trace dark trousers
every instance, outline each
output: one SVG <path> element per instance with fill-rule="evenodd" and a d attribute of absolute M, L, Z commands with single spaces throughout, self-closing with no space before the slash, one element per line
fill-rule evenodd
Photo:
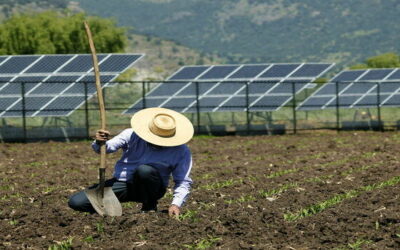
<path fill-rule="evenodd" d="M 142 209 L 153 208 L 157 206 L 157 200 L 163 197 L 166 191 L 166 187 L 164 187 L 160 174 L 154 167 L 146 165 L 141 165 L 135 171 L 132 182 L 124 182 L 114 179 L 110 179 L 105 182 L 105 187 L 111 187 L 116 196 L 120 202 L 124 202 L 133 201 L 143 203 Z M 83 190 L 79 192 L 74 194 L 70 198 L 68 204 L 72 209 L 85 212 L 90 212 L 94 213 L 95 211 Z M 96 187 L 98 184 L 92 186 Z"/>

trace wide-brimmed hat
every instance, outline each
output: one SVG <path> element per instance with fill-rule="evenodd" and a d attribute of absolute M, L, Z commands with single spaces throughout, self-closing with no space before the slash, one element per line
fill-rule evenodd
<path fill-rule="evenodd" d="M 139 111 L 132 116 L 131 121 L 131 126 L 137 135 L 144 140 L 150 143 L 161 146 L 178 146 L 186 143 L 193 137 L 194 129 L 192 124 L 188 118 L 177 112 L 169 109 L 161 108 L 148 108 Z"/>

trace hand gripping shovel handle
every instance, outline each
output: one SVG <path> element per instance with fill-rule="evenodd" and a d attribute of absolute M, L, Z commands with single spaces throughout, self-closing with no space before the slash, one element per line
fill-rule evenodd
<path fill-rule="evenodd" d="M 99 184 L 97 188 L 93 190 L 87 190 L 85 191 L 88 198 L 94 208 L 100 215 L 121 216 L 122 214 L 122 207 L 118 199 L 113 192 L 111 187 L 105 187 L 105 176 L 106 146 L 104 143 L 100 145 L 100 156 L 99 179 Z M 101 129 L 104 130 L 106 129 L 106 121 L 104 100 L 100 82 L 100 76 L 97 57 L 94 44 L 89 26 L 86 21 L 84 24 L 88 38 L 91 52 L 92 56 L 94 72 L 95 76 L 95 81 L 100 113 L 101 123 Z"/>

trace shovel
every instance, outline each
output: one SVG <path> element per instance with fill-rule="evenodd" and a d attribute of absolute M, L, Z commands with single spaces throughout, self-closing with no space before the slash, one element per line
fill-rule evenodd
<path fill-rule="evenodd" d="M 100 156 L 99 179 L 99 185 L 94 188 L 85 189 L 85 193 L 96 212 L 102 216 L 106 215 L 113 216 L 122 216 L 122 207 L 118 199 L 112 189 L 112 187 L 105 187 L 105 171 L 106 151 L 106 147 L 105 143 L 100 145 Z M 101 129 L 104 130 L 106 129 L 106 123 L 105 108 L 102 91 L 100 83 L 100 76 L 97 57 L 90 29 L 88 24 L 84 22 L 85 27 L 88 38 L 91 51 L 95 76 L 95 81 L 98 100 L 99 104 L 101 123 Z"/>

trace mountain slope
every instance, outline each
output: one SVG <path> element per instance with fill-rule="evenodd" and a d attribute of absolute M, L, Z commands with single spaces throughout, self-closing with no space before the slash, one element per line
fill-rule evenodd
<path fill-rule="evenodd" d="M 90 14 L 115 18 L 123 26 L 133 26 L 136 32 L 164 37 L 205 52 L 216 52 L 229 57 L 232 62 L 248 62 L 271 61 L 275 62 L 296 61 L 332 61 L 349 65 L 374 55 L 381 53 L 400 50 L 400 28 L 397 24 L 400 20 L 400 2 L 396 0 L 337 0 L 333 1 L 307 0 L 297 1 L 291 0 L 150 0 L 79 0 L 80 6 Z"/>

